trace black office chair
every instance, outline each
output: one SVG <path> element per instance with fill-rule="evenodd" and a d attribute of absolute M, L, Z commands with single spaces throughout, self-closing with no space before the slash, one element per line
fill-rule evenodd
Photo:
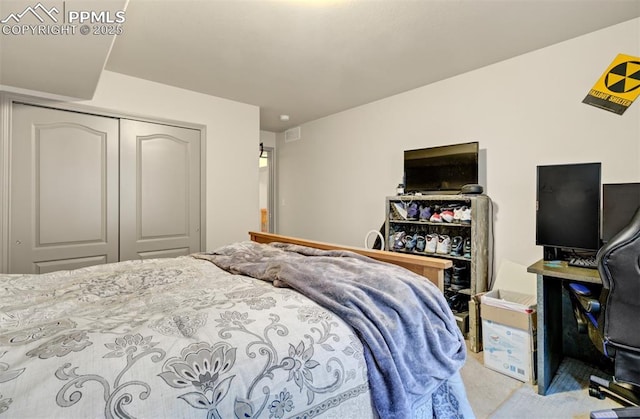
<path fill-rule="evenodd" d="M 639 208 L 628 225 L 599 250 L 596 258 L 602 286 L 599 294 L 583 284 L 572 283 L 568 284 L 569 291 L 577 318 L 579 329 L 585 330 L 600 352 L 613 361 L 614 375 L 613 380 L 604 380 L 599 377 L 590 376 L 589 395 L 603 399 L 606 393 L 628 404 L 637 406 L 618 409 L 611 409 L 591 412 L 591 419 L 626 417 L 640 417 L 640 389 L 640 210 Z"/>

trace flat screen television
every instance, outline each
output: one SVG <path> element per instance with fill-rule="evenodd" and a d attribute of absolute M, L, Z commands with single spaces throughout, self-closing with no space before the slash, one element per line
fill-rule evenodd
<path fill-rule="evenodd" d="M 630 223 L 632 217 L 640 206 L 640 183 L 621 183 L 617 184 L 602 184 L 602 242 L 606 243 L 625 227 Z"/>
<path fill-rule="evenodd" d="M 474 142 L 465 143 L 404 151 L 404 176 L 405 192 L 410 193 L 458 193 L 464 184 L 478 184 L 478 158 L 479 142 Z"/>
<path fill-rule="evenodd" d="M 568 250 L 597 251 L 600 246 L 600 211 L 601 163 L 584 163 L 576 164 L 537 166 L 537 173 L 536 244 L 543 246 Z"/>

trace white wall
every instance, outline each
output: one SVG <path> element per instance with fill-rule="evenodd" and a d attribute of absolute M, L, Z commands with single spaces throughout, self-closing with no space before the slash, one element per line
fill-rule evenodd
<path fill-rule="evenodd" d="M 479 140 L 481 150 L 486 156 L 486 179 L 485 190 L 495 203 L 495 261 L 499 263 L 504 258 L 527 265 L 542 257 L 542 249 L 535 245 L 536 165 L 582 162 L 602 162 L 603 183 L 640 181 L 640 103 L 636 103 L 622 116 L 580 103 L 586 94 L 618 53 L 640 56 L 640 20 L 637 19 L 468 73 L 302 125 L 302 140 L 285 144 L 282 134 L 278 134 L 278 224 L 280 233 L 318 240 L 360 246 L 367 231 L 380 228 L 385 216 L 385 197 L 394 194 L 403 172 L 403 150 Z M 568 218 L 572 214 L 558 214 Z"/>
<path fill-rule="evenodd" d="M 259 208 L 258 203 L 259 111 L 258 107 L 135 78 L 112 72 L 103 71 L 93 100 L 80 103 L 106 109 L 143 116 L 176 120 L 206 125 L 206 182 L 207 214 L 206 247 L 210 250 L 227 243 L 248 239 L 248 230 L 259 230 Z"/>
<path fill-rule="evenodd" d="M 276 147 L 276 133 L 268 131 L 261 130 L 259 136 L 260 134 L 260 142 L 262 142 L 263 143 L 265 147 Z"/>

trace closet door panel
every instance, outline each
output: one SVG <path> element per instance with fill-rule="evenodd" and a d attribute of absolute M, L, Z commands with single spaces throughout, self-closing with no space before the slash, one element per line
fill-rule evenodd
<path fill-rule="evenodd" d="M 104 223 L 106 215 L 103 196 L 102 180 L 106 173 L 102 159 L 106 139 L 104 133 L 88 129 L 84 126 L 44 126 L 40 125 L 35 127 L 34 139 L 35 173 L 35 183 L 36 239 L 36 246 L 67 244 L 106 242 Z M 67 219 L 75 220 L 72 224 L 59 221 Z"/>
<path fill-rule="evenodd" d="M 11 166 L 9 271 L 15 273 L 40 273 L 63 269 L 71 269 L 99 263 L 116 262 L 118 258 L 118 119 L 109 118 L 19 104 L 13 106 L 11 149 Z"/>
<path fill-rule="evenodd" d="M 139 138 L 138 150 L 139 156 L 139 164 L 137 176 L 139 181 L 140 213 L 140 238 L 145 239 L 152 239 L 164 237 L 185 237 L 189 235 L 189 170 L 190 143 L 173 137 L 154 136 L 145 138 Z"/>
<path fill-rule="evenodd" d="M 120 235 L 121 239 L 120 260 L 144 259 L 154 257 L 172 257 L 200 251 L 200 131 L 191 129 L 127 120 L 121 120 L 121 190 Z"/>

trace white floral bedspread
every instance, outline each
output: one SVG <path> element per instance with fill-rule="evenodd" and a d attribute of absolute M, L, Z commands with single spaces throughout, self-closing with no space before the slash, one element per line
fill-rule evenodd
<path fill-rule="evenodd" d="M 362 346 L 351 328 L 333 314 L 292 289 L 273 287 L 270 283 L 227 273 L 209 262 L 188 257 L 132 261 L 40 275 L 0 275 L 0 418 L 181 418 L 375 418 Z M 473 417 L 458 373 L 440 387 L 423 406 L 420 417 Z"/>

